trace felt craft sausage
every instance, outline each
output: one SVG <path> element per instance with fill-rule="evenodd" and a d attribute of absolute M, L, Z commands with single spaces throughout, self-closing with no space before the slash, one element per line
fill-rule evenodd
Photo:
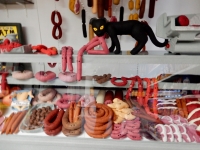
<path fill-rule="evenodd" d="M 124 17 L 124 7 L 122 5 L 120 8 L 120 14 L 119 21 L 122 22 Z"/>
<path fill-rule="evenodd" d="M 120 1 L 121 0 L 113 0 L 113 4 L 118 5 L 119 5 Z"/>
<path fill-rule="evenodd" d="M 62 23 L 62 18 L 60 12 L 57 11 L 53 11 L 51 15 L 51 21 L 54 26 L 60 26 Z M 58 22 L 54 21 L 56 20 L 55 17 L 56 15 L 58 18 Z"/>
<path fill-rule="evenodd" d="M 149 7 L 149 12 L 148 16 L 149 18 L 153 18 L 154 16 L 155 4 L 156 0 L 150 0 Z"/>
<path fill-rule="evenodd" d="M 80 99 L 81 97 L 81 95 L 77 94 L 64 93 L 62 96 L 63 99 L 68 100 L 71 102 L 72 101 L 76 101 Z"/>
<path fill-rule="evenodd" d="M 50 71 L 45 72 L 43 71 L 39 71 L 41 72 L 37 72 L 35 75 L 35 78 L 40 81 L 43 82 L 47 82 L 52 80 L 56 78 L 56 74 L 54 72 Z"/>
<path fill-rule="evenodd" d="M 104 102 L 105 94 L 105 90 L 99 90 L 99 91 L 96 98 L 96 102 L 99 103 L 103 104 Z"/>
<path fill-rule="evenodd" d="M 86 24 L 85 25 L 86 21 L 86 14 L 85 9 L 82 9 L 81 13 L 82 17 L 82 26 L 83 36 L 86 38 L 87 37 Z"/>
<path fill-rule="evenodd" d="M 78 0 L 69 0 L 69 8 L 74 14 L 78 15 L 80 12 L 80 1 Z"/>
<path fill-rule="evenodd" d="M 87 3 L 88 7 L 92 7 L 93 5 L 93 0 L 87 0 Z"/>
<path fill-rule="evenodd" d="M 114 93 L 110 90 L 109 90 L 105 93 L 104 104 L 108 104 L 113 102 L 114 97 Z"/>
<path fill-rule="evenodd" d="M 179 114 L 180 116 L 184 117 L 184 114 L 181 102 L 181 99 L 176 99 L 176 103 L 178 108 Z"/>
<path fill-rule="evenodd" d="M 64 112 L 65 111 L 61 109 L 59 112 L 59 109 L 54 109 L 56 110 L 51 111 L 44 120 L 44 127 L 46 127 L 50 130 L 53 130 L 57 128 L 60 124 L 61 123 Z M 52 123 L 52 119 L 54 119 L 53 121 Z"/>
<path fill-rule="evenodd" d="M 51 136 L 54 136 L 61 132 L 62 128 L 62 127 L 61 123 L 57 128 L 53 129 L 50 129 L 46 127 L 45 126 L 44 131 L 47 135 Z"/>
<path fill-rule="evenodd" d="M 76 136 L 81 134 L 82 132 L 81 128 L 79 128 L 75 130 L 69 130 L 63 127 L 62 128 L 62 133 L 66 136 Z"/>
<path fill-rule="evenodd" d="M 81 113 L 81 102 L 79 101 L 76 105 L 74 109 L 73 117 L 73 121 L 76 122 L 78 121 L 79 117 L 79 116 Z"/>
<path fill-rule="evenodd" d="M 94 32 L 91 24 L 89 24 L 89 41 L 91 41 L 94 37 Z"/>
<path fill-rule="evenodd" d="M 14 113 L 14 114 L 9 123 L 7 126 L 6 130 L 6 134 L 10 134 L 11 133 L 10 128 L 11 130 L 11 127 L 17 118 L 20 113 L 19 111 L 18 113 Z"/>
<path fill-rule="evenodd" d="M 69 122 L 71 123 L 75 122 L 73 121 L 73 117 L 74 113 L 73 115 L 74 111 L 74 107 L 75 103 L 73 102 L 71 102 L 69 108 Z"/>
<path fill-rule="evenodd" d="M 39 101 L 45 102 L 50 101 L 52 101 L 56 95 L 57 93 L 58 92 L 54 89 L 52 88 L 48 88 L 44 90 L 43 89 L 40 93 L 39 91 L 38 97 Z"/>
<path fill-rule="evenodd" d="M 89 132 L 87 131 L 89 130 L 85 130 L 88 135 L 94 138 L 98 138 L 102 139 L 107 137 L 111 134 L 112 130 L 112 125 L 110 128 L 106 130 L 103 134 L 97 135 L 99 134 L 93 134 Z"/>
<path fill-rule="evenodd" d="M 109 7 L 109 0 L 104 0 L 104 10 L 107 11 L 108 11 Z"/>
<path fill-rule="evenodd" d="M 145 10 L 146 0 L 142 0 L 139 14 L 139 18 L 141 19 L 145 16 L 144 15 Z"/>
<path fill-rule="evenodd" d="M 28 111 L 24 111 L 19 113 L 11 127 L 10 132 L 13 133 L 14 133 L 17 128 L 26 114 L 27 112 Z"/>
<path fill-rule="evenodd" d="M 135 9 L 138 10 L 140 9 L 140 0 L 136 0 L 135 5 Z"/>
<path fill-rule="evenodd" d="M 25 71 L 16 71 L 12 72 L 12 77 L 18 80 L 27 80 L 33 77 L 33 72 L 28 70 L 23 70 Z"/>
<path fill-rule="evenodd" d="M 134 8 L 134 1 L 133 0 L 129 0 L 128 4 L 129 10 L 133 10 Z"/>
<path fill-rule="evenodd" d="M 98 10 L 97 11 L 98 7 L 97 4 L 98 6 L 98 0 L 93 0 L 92 13 L 95 14 L 96 14 Z"/>
<path fill-rule="evenodd" d="M 104 16 L 104 7 L 105 3 L 104 5 L 104 0 L 98 0 L 97 3 L 98 1 L 97 7 L 98 5 L 98 10 L 97 8 L 98 14 L 98 18 L 103 18 Z"/>
<path fill-rule="evenodd" d="M 131 19 L 135 20 L 138 20 L 139 18 L 139 16 L 136 12 L 134 15 L 133 13 L 133 18 Z"/>
<path fill-rule="evenodd" d="M 111 17 L 112 17 L 112 0 L 108 0 L 108 16 Z"/>
<path fill-rule="evenodd" d="M 117 98 L 121 100 L 123 100 L 123 90 L 120 89 L 116 89 L 115 92 L 114 99 Z"/>
<path fill-rule="evenodd" d="M 187 118 L 188 117 L 188 113 L 186 105 L 186 99 L 184 97 L 181 101 L 184 114 L 184 117 Z"/>
<path fill-rule="evenodd" d="M 62 37 L 62 30 L 60 26 L 54 26 L 52 31 L 52 35 L 54 39 L 58 40 L 59 39 Z M 56 30 L 58 30 L 58 35 L 56 35 Z"/>
<path fill-rule="evenodd" d="M 81 128 L 83 120 L 80 115 L 78 119 L 76 122 L 70 123 L 69 120 L 69 109 L 67 109 L 64 114 L 62 118 L 62 124 L 65 129 L 70 130 L 75 130 Z"/>
<path fill-rule="evenodd" d="M 11 120 L 14 115 L 14 113 L 11 113 L 11 114 L 8 118 L 4 124 L 2 131 L 1 129 L 1 134 L 4 134 L 5 133 L 7 128 L 10 123 Z"/>

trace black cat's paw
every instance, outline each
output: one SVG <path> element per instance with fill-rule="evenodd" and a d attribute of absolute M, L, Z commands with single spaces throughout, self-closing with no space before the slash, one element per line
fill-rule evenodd
<path fill-rule="evenodd" d="M 116 50 L 115 49 L 114 54 L 120 54 L 122 52 L 120 50 Z"/>
<path fill-rule="evenodd" d="M 109 49 L 110 52 L 113 52 L 115 47 L 112 47 L 112 45 Z"/>

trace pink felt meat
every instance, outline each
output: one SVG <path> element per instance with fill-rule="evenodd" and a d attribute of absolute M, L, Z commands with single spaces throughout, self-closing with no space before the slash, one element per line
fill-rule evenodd
<path fill-rule="evenodd" d="M 35 78 L 40 81 L 43 82 L 48 82 L 54 80 L 56 78 L 56 74 L 54 72 L 50 71 L 45 72 L 43 71 L 39 71 L 41 72 L 37 72 L 35 75 Z"/>
<path fill-rule="evenodd" d="M 72 72 L 66 72 L 62 73 L 58 73 L 60 74 L 58 76 L 61 81 L 67 82 L 72 83 L 70 82 L 75 82 L 77 78 L 77 74 Z"/>

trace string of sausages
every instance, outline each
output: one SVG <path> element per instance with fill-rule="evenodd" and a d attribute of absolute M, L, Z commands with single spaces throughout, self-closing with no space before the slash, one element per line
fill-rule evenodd
<path fill-rule="evenodd" d="M 60 39 L 62 36 L 62 28 L 61 30 L 62 18 L 60 12 L 56 10 L 54 10 L 51 15 L 51 21 L 54 26 L 53 25 L 52 34 L 53 38 L 56 40 Z M 56 16 L 58 18 L 58 22 L 56 22 Z M 57 35 L 55 34 L 58 33 Z M 59 0 L 55 0 L 57 1 Z"/>

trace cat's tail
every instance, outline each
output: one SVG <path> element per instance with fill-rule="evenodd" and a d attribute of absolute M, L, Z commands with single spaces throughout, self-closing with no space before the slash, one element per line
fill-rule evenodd
<path fill-rule="evenodd" d="M 164 39 L 166 40 L 162 43 L 158 41 L 152 29 L 148 24 L 144 23 L 145 25 L 144 24 L 145 29 L 153 44 L 158 47 L 165 47 L 168 43 L 168 39 Z"/>

